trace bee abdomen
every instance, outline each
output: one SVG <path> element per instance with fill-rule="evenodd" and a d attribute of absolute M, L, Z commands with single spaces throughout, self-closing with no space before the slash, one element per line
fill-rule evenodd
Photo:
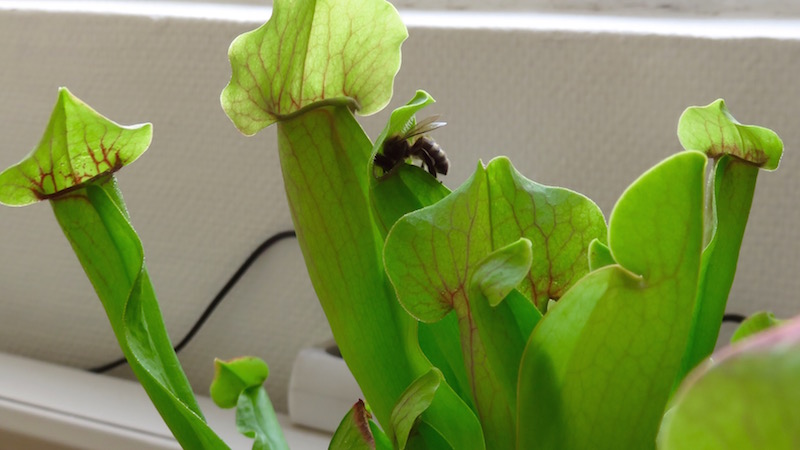
<path fill-rule="evenodd" d="M 435 172 L 443 175 L 447 174 L 449 167 L 449 160 L 446 154 L 439 144 L 429 137 L 424 135 L 415 142 L 415 146 L 418 146 L 420 150 L 425 152 L 430 158 L 432 160 Z"/>

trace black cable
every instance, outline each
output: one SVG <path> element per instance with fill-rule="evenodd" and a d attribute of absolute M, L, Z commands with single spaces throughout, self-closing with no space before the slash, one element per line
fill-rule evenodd
<path fill-rule="evenodd" d="M 190 330 L 178 344 L 173 347 L 176 353 L 183 349 L 196 334 L 221 302 L 255 261 L 269 248 L 274 244 L 284 239 L 297 236 L 294 230 L 288 230 L 274 234 L 256 248 L 240 266 L 206 308 Z M 95 373 L 104 373 L 124 364 L 127 362 L 124 357 L 103 365 L 88 369 L 88 371 Z"/>
<path fill-rule="evenodd" d="M 220 303 L 259 257 L 274 244 L 286 238 L 296 237 L 296 232 L 293 230 L 287 230 L 275 234 L 271 236 L 263 242 L 255 249 L 251 253 L 226 283 L 206 308 L 190 330 L 178 344 L 173 347 L 176 353 L 180 351 L 186 346 L 202 327 Z M 103 365 L 88 369 L 89 372 L 96 373 L 104 373 L 124 364 L 128 361 L 124 357 Z M 736 313 L 726 313 L 723 317 L 723 322 L 731 322 L 740 323 L 744 321 L 746 316 Z"/>
<path fill-rule="evenodd" d="M 723 317 L 723 322 L 728 322 L 741 323 L 747 318 L 744 315 L 736 313 L 725 313 Z"/>

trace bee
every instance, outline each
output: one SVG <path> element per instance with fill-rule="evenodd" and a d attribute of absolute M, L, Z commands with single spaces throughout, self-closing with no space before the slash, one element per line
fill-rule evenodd
<path fill-rule="evenodd" d="M 432 116 L 421 121 L 402 134 L 388 137 L 383 144 L 383 152 L 375 154 L 374 163 L 386 173 L 399 164 L 411 157 L 422 161 L 422 167 L 435 177 L 439 174 L 446 175 L 449 168 L 449 161 L 443 149 L 431 138 L 426 134 L 447 124 L 436 121 L 439 116 Z"/>

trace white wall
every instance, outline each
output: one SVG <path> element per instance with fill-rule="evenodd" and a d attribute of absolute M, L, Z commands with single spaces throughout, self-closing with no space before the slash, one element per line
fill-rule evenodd
<path fill-rule="evenodd" d="M 800 6 L 794 0 L 705 0 L 701 1 L 691 0 L 396 0 L 392 2 L 398 9 L 468 11 L 508 11 L 602 13 L 645 15 L 655 14 L 664 15 L 699 16 L 750 16 L 784 18 L 788 16 L 797 17 L 800 13 Z M 202 3 L 240 5 L 271 5 L 273 0 L 105 0 L 106 2 L 123 3 Z M 85 0 L 49 0 L 49 2 L 72 3 Z"/>
<path fill-rule="evenodd" d="M 439 102 L 430 109 L 450 123 L 436 135 L 454 165 L 445 182 L 453 188 L 466 178 L 477 160 L 505 153 L 523 173 L 542 183 L 563 185 L 589 195 L 608 213 L 624 188 L 648 167 L 680 149 L 674 132 L 682 108 L 724 97 L 739 120 L 775 128 L 788 147 L 778 173 L 762 174 L 729 309 L 747 314 L 766 307 L 783 316 L 798 314 L 800 228 L 797 144 L 800 140 L 797 74 L 800 70 L 800 27 L 795 23 L 705 20 L 672 21 L 643 18 L 619 19 L 538 15 L 491 16 L 407 14 L 411 36 L 404 47 L 403 65 L 389 110 L 409 99 L 417 87 L 427 89 Z M 155 134 L 152 149 L 118 176 L 135 226 L 144 241 L 148 265 L 171 334 L 177 342 L 248 253 L 271 233 L 292 227 L 277 163 L 273 128 L 251 139 L 240 136 L 219 107 L 219 94 L 230 74 L 226 54 L 231 39 L 267 19 L 267 9 L 234 9 L 227 17 L 215 9 L 188 9 L 192 19 L 152 4 L 144 15 L 108 15 L 88 13 L 45 13 L 5 8 L 0 1 L 0 168 L 15 163 L 37 144 L 56 97 L 56 88 L 62 85 L 112 119 L 124 124 L 153 121 Z M 116 358 L 119 353 L 101 308 L 45 203 L 22 209 L 0 209 L 0 350 L 88 368 Z M 330 336 L 310 285 L 295 241 L 280 243 L 255 265 L 192 343 L 180 355 L 195 389 L 205 393 L 212 375 L 212 358 L 255 353 L 268 361 L 273 371 L 267 386 L 278 408 L 284 408 L 288 371 L 297 349 Z M 388 115 L 384 112 L 363 121 L 368 134 L 376 136 Z"/>

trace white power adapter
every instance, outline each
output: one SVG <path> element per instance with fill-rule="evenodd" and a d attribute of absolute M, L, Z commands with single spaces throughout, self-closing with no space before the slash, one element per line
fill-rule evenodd
<path fill-rule="evenodd" d="M 342 419 L 357 401 L 364 398 L 362 393 L 349 369 L 339 353 L 335 343 L 329 342 L 301 350 L 294 362 L 289 381 L 288 398 L 288 408 L 291 421 L 296 424 L 324 431 L 334 432 Z"/>

